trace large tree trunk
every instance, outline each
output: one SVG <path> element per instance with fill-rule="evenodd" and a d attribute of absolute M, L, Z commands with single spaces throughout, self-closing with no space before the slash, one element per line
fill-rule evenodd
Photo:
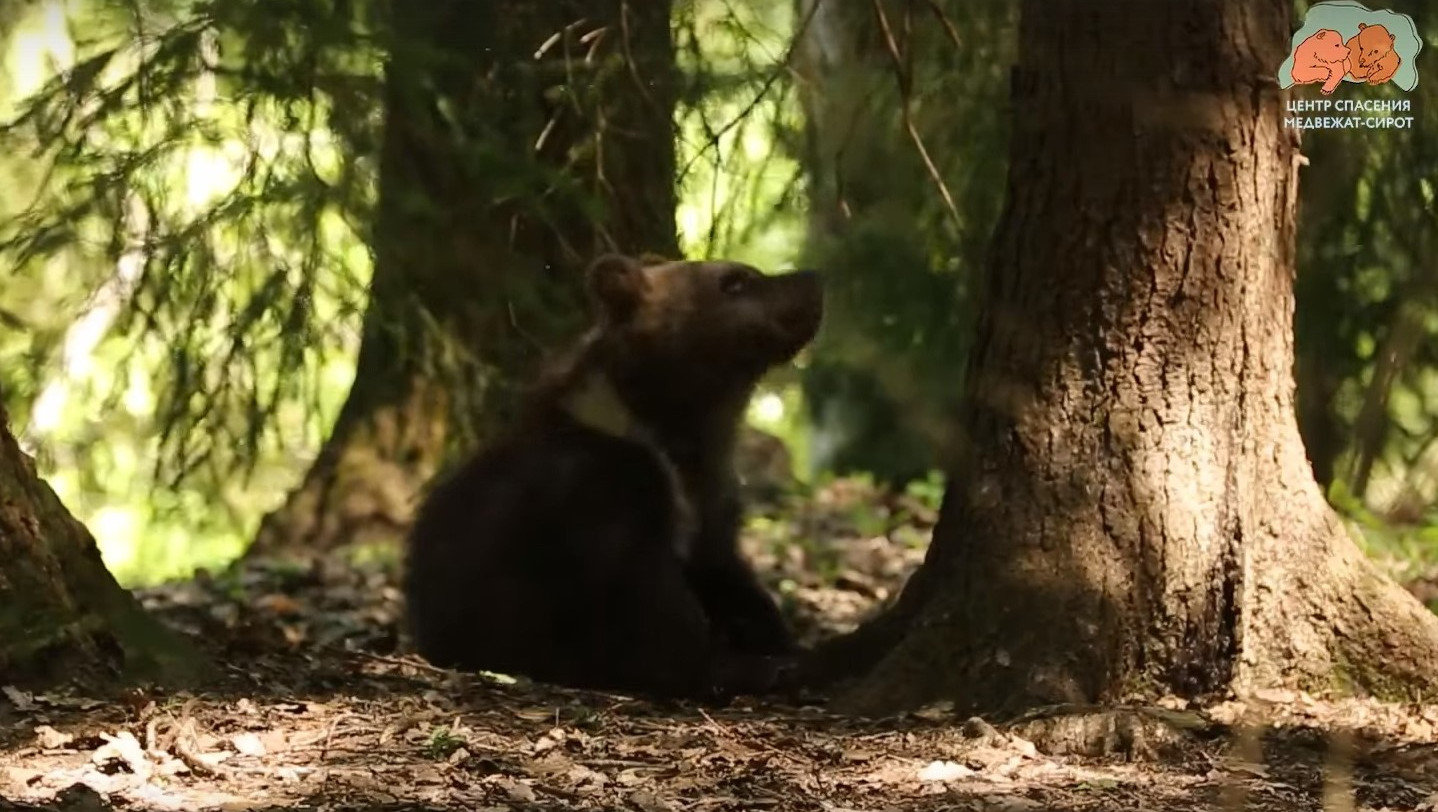
<path fill-rule="evenodd" d="M 1263 687 L 1354 690 L 1403 699 L 1438 690 L 1438 619 L 1367 561 L 1323 499 L 1306 460 L 1295 419 L 1292 324 L 1297 132 L 1282 127 L 1284 97 L 1272 79 L 1292 32 L 1287 0 L 1212 0 L 1179 4 L 1025 1 L 1013 90 L 1015 112 L 1008 203 L 996 236 L 960 421 L 966 440 L 928 557 L 894 616 L 910 616 L 898 640 L 839 702 L 852 711 L 877 712 L 951 699 L 960 712 L 1002 712 L 1039 704 L 1109 702 L 1136 695 L 1172 694 L 1196 698 Z"/>
<path fill-rule="evenodd" d="M 263 522 L 252 552 L 294 549 L 321 550 L 356 542 L 395 540 L 407 526 L 416 493 L 456 449 L 472 446 L 508 416 L 517 386 L 542 353 L 572 330 L 583 313 L 579 271 L 596 252 L 610 250 L 676 256 L 673 117 L 677 87 L 668 2 L 570 1 L 545 3 L 438 1 L 395 9 L 396 39 L 387 74 L 387 125 L 380 163 L 381 202 L 374 234 L 375 271 L 353 389 L 315 463 L 284 506 Z"/>
<path fill-rule="evenodd" d="M 76 680 L 94 685 L 118 681 L 146 681 L 180 685 L 205 675 L 210 668 L 184 640 L 149 617 L 130 593 L 118 585 L 104 565 L 94 540 L 37 474 L 32 459 L 21 450 L 9 428 L 9 417 L 0 405 L 0 684 L 44 685 Z"/>

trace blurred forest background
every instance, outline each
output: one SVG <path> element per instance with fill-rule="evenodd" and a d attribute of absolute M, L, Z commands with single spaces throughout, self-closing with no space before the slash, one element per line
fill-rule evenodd
<path fill-rule="evenodd" d="M 251 548 L 370 546 L 395 535 L 420 484 L 483 439 L 542 357 L 581 328 L 580 271 L 597 249 L 739 259 L 767 269 L 819 267 L 830 281 L 826 330 L 799 369 L 771 380 L 752 406 L 752 424 L 787 447 L 793 476 L 775 480 L 796 501 L 841 478 L 934 507 L 972 322 L 972 291 L 1002 199 L 1016 4 L 1002 0 L 796 0 L 658 0 L 555 34 L 545 15 L 568 21 L 589 4 L 429 3 L 390 19 L 376 0 L 68 0 L 0 0 L 0 253 L 0 391 L 17 435 L 66 505 L 92 530 L 120 583 L 136 587 L 224 566 Z M 1354 523 L 1370 553 L 1438 610 L 1438 82 L 1424 80 L 1411 94 L 1414 129 L 1306 132 L 1296 309 L 1300 422 L 1312 464 L 1332 503 Z M 860 504 L 856 525 L 911 547 L 926 542 L 877 498 Z M 623 144 L 625 129 L 676 123 L 675 153 Z M 1388 4 L 1415 17 L 1430 48 L 1438 43 L 1438 0 Z M 605 37 L 624 37 L 626 63 L 585 57 Z M 755 439 L 750 459 L 784 457 Z"/>

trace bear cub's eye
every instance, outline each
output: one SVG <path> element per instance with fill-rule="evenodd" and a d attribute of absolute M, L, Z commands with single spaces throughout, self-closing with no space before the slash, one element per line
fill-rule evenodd
<path fill-rule="evenodd" d="M 756 275 L 751 271 L 743 269 L 733 269 L 722 276 L 719 283 L 720 289 L 725 295 L 738 295 L 745 291 Z"/>

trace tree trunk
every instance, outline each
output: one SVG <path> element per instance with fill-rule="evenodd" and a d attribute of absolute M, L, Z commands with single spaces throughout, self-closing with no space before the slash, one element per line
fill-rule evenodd
<path fill-rule="evenodd" d="M 667 1 L 637 4 L 625 2 L 480 3 L 442 0 L 397 10 L 395 43 L 387 73 L 387 124 L 379 168 L 381 199 L 374 235 L 375 268 L 354 385 L 328 439 L 306 477 L 280 510 L 264 519 L 251 553 L 288 549 L 322 550 L 357 542 L 396 540 L 408 525 L 417 493 L 456 450 L 473 446 L 508 416 L 517 387 L 547 347 L 574 330 L 583 314 L 579 271 L 603 249 L 676 256 L 673 113 L 678 89 Z"/>
<path fill-rule="evenodd" d="M 104 565 L 92 535 L 67 510 L 47 484 L 38 477 L 32 459 L 21 450 L 9 428 L 9 417 L 0 405 L 0 684 L 49 686 L 63 680 L 97 685 L 114 682 L 147 681 L 181 686 L 207 674 L 209 667 L 185 641 L 148 616 L 130 593 L 118 585 Z"/>
<path fill-rule="evenodd" d="M 966 440 L 927 559 L 899 605 L 912 617 L 897 641 L 838 703 L 850 711 L 877 713 L 951 699 L 959 712 L 1001 713 L 1035 705 L 1102 702 L 1165 694 L 1201 698 L 1268 687 L 1370 692 L 1389 699 L 1432 695 L 1438 684 L 1438 619 L 1366 560 L 1317 489 L 1295 424 L 1292 326 L 1297 132 L 1282 127 L 1284 97 L 1272 80 L 1293 31 L 1287 0 L 1210 0 L 1181 4 L 1025 1 L 1013 90 L 1015 112 L 1007 206 L 996 234 L 960 421 Z"/>

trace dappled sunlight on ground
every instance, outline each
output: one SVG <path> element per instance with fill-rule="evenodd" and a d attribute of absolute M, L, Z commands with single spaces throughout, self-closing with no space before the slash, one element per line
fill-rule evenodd
<path fill-rule="evenodd" d="M 1211 740 L 1161 762 L 1044 755 L 1028 740 L 932 713 L 873 723 L 839 719 L 815 709 L 737 704 L 721 711 L 645 703 L 612 696 L 460 677 L 362 655 L 332 655 L 305 663 L 264 658 L 245 667 L 231 691 L 91 706 L 73 698 L 16 694 L 0 718 L 6 730 L 0 765 L 0 795 L 16 801 L 41 802 L 96 794 L 123 808 L 169 810 L 303 808 L 332 809 L 636 809 L 645 812 L 687 809 L 1127 809 L 1186 810 L 1208 808 L 1291 809 L 1316 808 L 1328 778 L 1338 775 L 1361 809 L 1431 809 L 1438 792 L 1438 752 L 1411 739 L 1360 739 L 1350 767 L 1337 770 L 1326 763 L 1324 738 L 1299 727 L 1267 736 L 1253 758 L 1226 739 Z M 1324 721 L 1329 707 L 1311 702 L 1299 721 Z M 1424 716 L 1411 709 L 1406 715 L 1409 730 Z M 1438 722 L 1438 708 L 1429 708 L 1426 725 Z"/>
<path fill-rule="evenodd" d="M 405 655 L 397 629 L 401 604 L 392 565 L 381 558 L 359 567 L 336 558 L 301 567 L 260 562 L 241 571 L 140 592 L 147 606 L 175 625 L 190 630 L 227 665 L 223 682 L 201 695 L 136 693 L 120 703 L 5 689 L 0 698 L 0 798 L 50 809 L 436 809 L 823 810 L 938 809 L 1070 810 L 1317 809 L 1326 792 L 1358 800 L 1350 809 L 1435 810 L 1438 797 L 1438 707 L 1398 707 L 1360 702 L 1330 704 L 1300 695 L 1266 696 L 1286 726 L 1257 738 L 1219 733 L 1188 739 L 1158 760 L 1134 753 L 1104 758 L 1043 752 L 1044 740 L 1020 728 L 998 730 L 933 709 L 899 719 L 867 721 L 836 718 L 821 709 L 744 701 L 711 710 L 441 671 Z M 840 481 L 801 501 L 760 511 L 744 542 L 807 641 L 846 629 L 893 596 L 921 559 L 935 505 L 915 498 L 880 496 L 861 483 Z M 1330 740 L 1316 729 L 1357 731 L 1336 764 Z M 1230 703 L 1210 710 L 1222 726 L 1241 722 L 1246 708 Z"/>

